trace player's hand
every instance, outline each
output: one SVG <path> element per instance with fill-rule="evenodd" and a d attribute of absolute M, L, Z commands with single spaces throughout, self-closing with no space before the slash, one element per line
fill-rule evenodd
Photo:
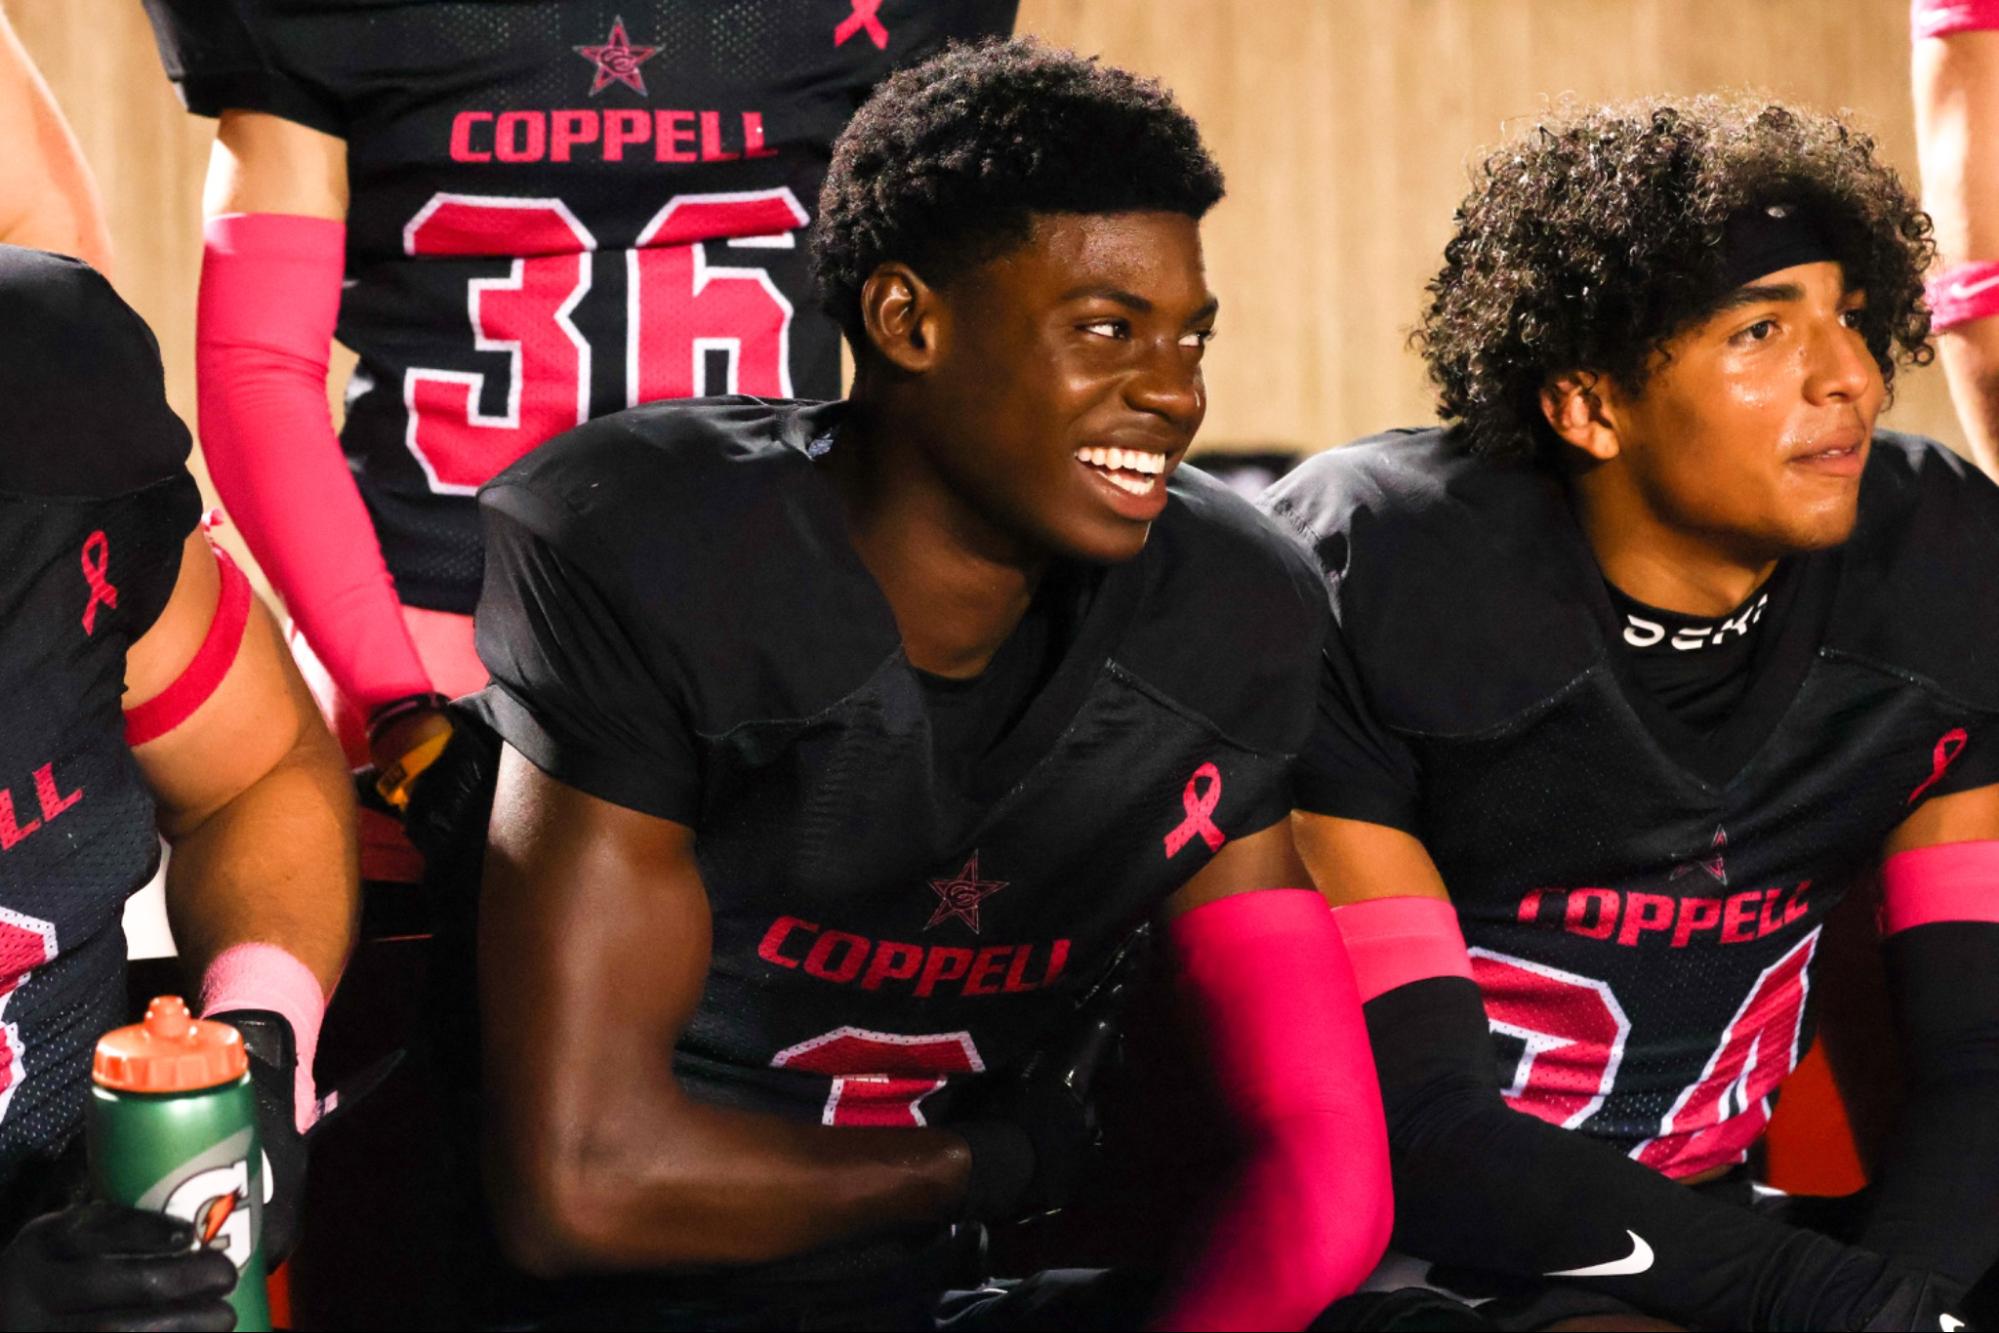
<path fill-rule="evenodd" d="M 443 696 L 432 694 L 397 700 L 375 711 L 369 722 L 369 751 L 376 775 L 375 786 L 380 797 L 397 812 L 405 809 L 418 778 L 438 759 L 451 739 L 454 728 Z"/>
<path fill-rule="evenodd" d="M 1096 986 L 1079 1002 L 1077 1013 L 1058 1038 L 1035 1052 L 1016 1072 L 995 1079 L 962 1104 L 952 1127 L 964 1135 L 972 1150 L 972 1177 L 967 1196 L 967 1220 L 1004 1221 L 1055 1211 L 1065 1206 L 1103 1138 L 1091 1090 L 1097 1077 L 1116 1055 L 1124 1003 L 1149 953 L 1149 927 L 1143 925 L 1122 944 Z"/>
<path fill-rule="evenodd" d="M 257 1107 L 259 1137 L 265 1160 L 267 1198 L 262 1214 L 262 1242 L 267 1268 L 273 1269 L 287 1257 L 296 1241 L 307 1167 L 308 1143 L 298 1127 L 296 1052 L 294 1035 L 287 1020 L 272 1011 L 236 1009 L 207 1016 L 230 1025 L 243 1035 Z"/>
<path fill-rule="evenodd" d="M 100 1329 L 229 1330 L 236 1318 L 226 1299 L 237 1279 L 233 1262 L 218 1250 L 196 1249 L 193 1225 L 167 1215 L 94 1201 L 31 1219 L 0 1255 L 0 1327 L 11 1329 L 76 1330 Z"/>
<path fill-rule="evenodd" d="M 411 799 L 402 813 L 406 835 L 426 860 L 426 878 L 434 884 L 455 879 L 476 884 L 499 765 L 501 747 L 497 736 L 473 717 L 454 714 L 450 739 L 411 791 Z"/>

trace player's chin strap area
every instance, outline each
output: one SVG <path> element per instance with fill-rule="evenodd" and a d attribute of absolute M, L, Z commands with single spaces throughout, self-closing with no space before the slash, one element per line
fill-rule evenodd
<path fill-rule="evenodd" d="M 1640 1310 L 1700 1328 L 1935 1328 L 1947 1312 L 1935 1277 L 1686 1188 L 1597 1141 L 1511 1109 L 1501 1097 L 1496 1057 L 1454 909 L 1442 899 L 1404 897 L 1344 905 L 1333 913 L 1356 964 L 1394 1157 L 1398 1248 L 1430 1262 L 1527 1278 L 1554 1276 L 1609 1293 Z M 1901 1322 L 1918 1306 L 1923 1322 Z"/>

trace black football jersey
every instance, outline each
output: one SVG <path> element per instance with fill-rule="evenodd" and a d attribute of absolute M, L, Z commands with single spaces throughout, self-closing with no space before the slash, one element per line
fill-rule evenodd
<path fill-rule="evenodd" d="M 469 614 L 479 593 L 480 547 L 473 492 L 539 443 L 591 417 L 657 399 L 718 394 L 831 397 L 838 392 L 838 334 L 811 294 L 804 240 L 837 132 L 888 71 L 934 53 L 948 40 L 1010 31 L 1017 0 L 395 0 L 145 0 L 167 69 L 191 110 L 211 116 L 235 107 L 269 112 L 346 140 L 350 194 L 346 273 L 337 337 L 360 357 L 347 391 L 343 444 L 404 602 Z"/>
<path fill-rule="evenodd" d="M 1624 627 L 1559 481 L 1541 469 L 1470 457 L 1445 432 L 1399 432 L 1324 454 L 1275 485 L 1262 503 L 1314 550 L 1334 597 L 1336 627 L 1325 645 L 1319 720 L 1297 776 L 1302 808 L 1406 829 L 1425 843 L 1455 901 L 1506 1079 L 1505 1096 L 1518 1109 L 1601 1139 L 1675 1177 L 1739 1161 L 1763 1130 L 1777 1089 L 1810 1043 L 1812 962 L 1823 919 L 1857 877 L 1871 874 L 1885 838 L 1924 799 L 1999 781 L 1999 598 L 1988 572 L 1999 557 L 1999 489 L 1936 444 L 1883 431 L 1872 442 L 1855 532 L 1842 547 L 1791 559 L 1792 589 L 1755 632 L 1771 636 L 1739 701 L 1721 726 L 1695 732 L 1638 682 L 1617 638 Z"/>
<path fill-rule="evenodd" d="M 27 1161 L 57 1151 L 81 1124 L 95 1039 L 125 1018 L 123 901 L 149 878 L 159 859 L 153 802 L 125 742 L 121 702 L 127 649 L 156 619 L 177 581 L 182 544 L 200 519 L 199 494 L 184 466 L 190 437 L 166 404 L 158 347 L 143 322 L 96 272 L 76 260 L 0 245 L 0 695 L 6 710 L 0 717 L 0 1195 Z"/>
<path fill-rule="evenodd" d="M 886 599 L 850 544 L 837 495 L 813 461 L 836 443 L 843 405 L 740 400 L 650 406 L 588 424 L 511 468 L 481 494 L 490 553 L 477 642 L 494 681 L 480 701 L 501 735 L 548 774 L 605 800 L 691 825 L 713 914 L 709 985 L 676 1055 L 681 1077 L 709 1098 L 836 1125 L 937 1124 L 965 1079 L 1014 1064 L 1066 1014 L 1121 941 L 1225 843 L 1283 819 L 1290 808 L 1289 766 L 1311 718 L 1327 601 L 1308 562 L 1247 503 L 1191 468 L 1181 468 L 1140 557 L 1072 577 L 1066 646 L 1018 720 L 968 765 L 933 746 L 931 715 Z"/>

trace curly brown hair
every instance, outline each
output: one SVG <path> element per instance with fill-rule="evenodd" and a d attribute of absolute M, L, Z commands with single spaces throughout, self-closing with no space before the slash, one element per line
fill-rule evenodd
<path fill-rule="evenodd" d="M 1921 279 L 1934 253 L 1930 221 L 1892 170 L 1877 159 L 1873 139 L 1836 117 L 1742 97 L 1704 96 L 1571 110 L 1489 155 L 1477 169 L 1411 343 L 1426 359 L 1443 414 L 1467 449 L 1494 456 L 1554 458 L 1558 442 L 1543 417 L 1538 396 L 1550 373 L 1592 370 L 1640 392 L 1665 342 L 1716 309 L 1726 293 L 1721 242 L 1727 220 L 1743 208 L 1793 201 L 1811 215 L 1842 264 L 1849 287 L 1868 294 L 1860 331 L 1891 389 L 1898 364 L 1926 365 L 1933 356 Z"/>

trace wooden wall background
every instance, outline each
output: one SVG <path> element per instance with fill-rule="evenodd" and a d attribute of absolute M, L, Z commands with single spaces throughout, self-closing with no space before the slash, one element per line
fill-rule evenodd
<path fill-rule="evenodd" d="M 1211 354 L 1208 447 L 1319 449 L 1389 425 L 1427 421 L 1432 403 L 1404 340 L 1478 151 L 1570 94 L 1587 100 L 1751 87 L 1814 106 L 1850 109 L 1912 182 L 1915 173 L 1905 0 L 1022 0 L 1021 28 L 1162 78 L 1202 123 L 1232 188 L 1206 230 L 1212 284 L 1223 299 L 1222 335 Z M 1 0 L 61 100 L 99 177 L 117 250 L 115 282 L 160 334 L 173 404 L 193 421 L 192 331 L 199 248 L 199 197 L 211 126 L 184 115 L 162 74 L 138 0 Z M 1937 368 L 1907 377 L 1892 422 L 1957 443 L 1962 440 Z"/>

